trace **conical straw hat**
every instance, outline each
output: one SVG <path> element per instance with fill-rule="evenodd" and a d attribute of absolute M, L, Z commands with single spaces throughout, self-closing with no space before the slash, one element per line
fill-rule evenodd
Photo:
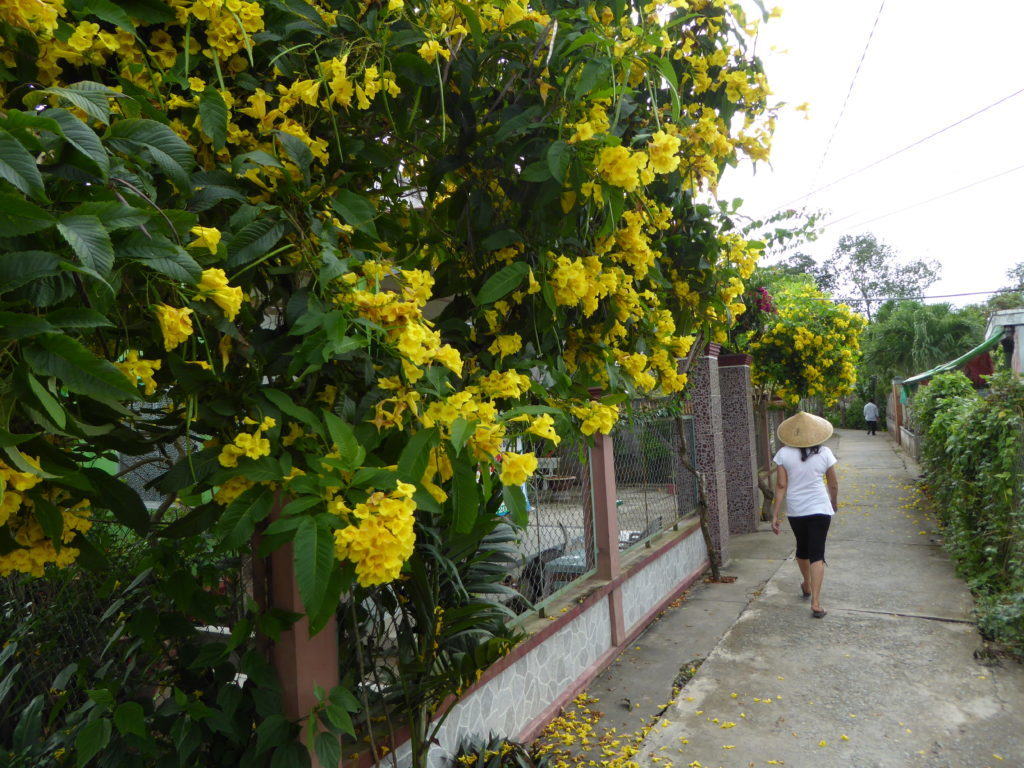
<path fill-rule="evenodd" d="M 780 441 L 786 445 L 797 448 L 817 446 L 825 442 L 833 433 L 833 426 L 828 420 L 806 412 L 801 411 L 785 420 L 778 426 L 777 433 Z"/>

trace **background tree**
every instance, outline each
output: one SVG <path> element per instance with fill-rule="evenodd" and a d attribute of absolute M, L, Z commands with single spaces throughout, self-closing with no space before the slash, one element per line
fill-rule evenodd
<path fill-rule="evenodd" d="M 958 309 L 947 303 L 925 305 L 920 301 L 903 300 L 884 303 L 866 330 L 863 339 L 863 378 L 875 377 L 883 388 L 894 377 L 912 375 L 959 356 L 981 342 L 986 320 L 975 306 Z"/>
<path fill-rule="evenodd" d="M 837 276 L 834 272 L 818 262 L 809 254 L 798 252 L 775 264 L 766 268 L 767 272 L 799 278 L 809 275 L 819 290 L 826 292 L 834 292 L 837 287 Z"/>
<path fill-rule="evenodd" d="M 938 262 L 920 259 L 902 262 L 895 250 L 886 244 L 879 242 L 873 234 L 866 233 L 857 235 L 846 235 L 841 237 L 833 253 L 822 265 L 822 269 L 831 276 L 835 290 L 856 309 L 863 312 L 871 321 L 873 314 L 873 306 L 878 304 L 875 298 L 897 298 L 919 296 L 939 278 L 939 268 Z"/>

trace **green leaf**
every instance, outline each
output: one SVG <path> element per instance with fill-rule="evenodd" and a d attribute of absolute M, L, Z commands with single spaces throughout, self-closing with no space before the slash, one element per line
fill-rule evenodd
<path fill-rule="evenodd" d="M 336 612 L 342 595 L 351 585 L 351 579 L 346 579 L 344 570 L 340 566 L 331 568 L 328 583 L 318 610 L 308 615 L 308 625 L 310 637 L 314 636 L 324 629 Z"/>
<path fill-rule="evenodd" d="M 149 24 L 159 24 L 171 21 L 175 18 L 174 11 L 162 0 L 118 0 L 118 4 L 133 18 L 138 19 Z"/>
<path fill-rule="evenodd" d="M 455 450 L 457 456 L 460 453 L 467 440 L 475 431 L 477 425 L 477 421 L 468 421 L 461 417 L 457 417 L 452 423 L 450 429 L 450 440 Z"/>
<path fill-rule="evenodd" d="M 13 434 L 3 429 L 0 429 L 0 448 L 9 448 L 21 444 L 30 440 L 39 435 L 36 434 Z"/>
<path fill-rule="evenodd" d="M 520 175 L 520 177 L 523 181 L 536 183 L 548 181 L 551 177 L 549 166 L 545 161 L 536 161 L 526 166 Z"/>
<path fill-rule="evenodd" d="M 0 340 L 16 340 L 48 332 L 53 332 L 57 330 L 46 320 L 35 315 L 4 311 L 0 311 Z"/>
<path fill-rule="evenodd" d="M 282 714 L 272 714 L 265 718 L 256 729 L 257 742 L 256 747 L 256 755 L 260 755 L 268 749 L 285 744 L 290 740 L 291 732 L 291 724 Z"/>
<path fill-rule="evenodd" d="M 481 288 L 474 301 L 478 305 L 489 304 L 499 300 L 517 288 L 530 270 L 529 264 L 520 260 L 506 266 L 490 277 Z"/>
<path fill-rule="evenodd" d="M 42 208 L 18 195 L 0 192 L 0 231 L 6 237 L 10 237 L 31 234 L 41 231 L 50 227 L 55 223 L 54 217 Z"/>
<path fill-rule="evenodd" d="M 71 247 L 84 266 L 106 279 L 113 267 L 114 253 L 109 234 L 98 217 L 89 215 L 65 215 L 57 223 L 58 230 Z"/>
<path fill-rule="evenodd" d="M 438 444 L 439 436 L 437 428 L 421 429 L 412 435 L 401 454 L 397 465 L 398 473 L 401 479 L 410 483 L 419 484 L 427 467 L 429 460 L 429 451 Z"/>
<path fill-rule="evenodd" d="M 202 275 L 202 268 L 182 247 L 174 243 L 164 236 L 158 234 L 153 237 L 149 237 L 140 231 L 130 235 L 128 239 L 119 245 L 118 250 L 120 256 L 140 263 L 151 269 L 172 279 L 191 284 L 198 284 Z"/>
<path fill-rule="evenodd" d="M 135 28 L 128 14 L 125 10 L 109 0 L 87 0 L 83 11 L 119 27 L 130 33 L 135 33 Z"/>
<path fill-rule="evenodd" d="M 108 745 L 111 733 L 111 720 L 102 718 L 87 723 L 79 730 L 75 740 L 76 764 L 79 768 L 88 764 L 93 757 Z"/>
<path fill-rule="evenodd" d="M 0 129 L 0 178 L 5 179 L 25 194 L 41 199 L 46 199 L 42 178 L 35 159 L 16 138 L 4 129 Z"/>
<path fill-rule="evenodd" d="M 48 313 L 45 319 L 54 326 L 61 328 L 86 328 L 109 327 L 113 325 L 105 316 L 93 309 L 87 308 L 63 308 Z"/>
<path fill-rule="evenodd" d="M 484 251 L 491 251 L 500 249 L 523 241 L 522 237 L 517 231 L 509 229 L 505 229 L 493 233 L 483 240 L 480 247 Z"/>
<path fill-rule="evenodd" d="M 260 393 L 283 413 L 290 416 L 301 424 L 318 431 L 322 429 L 319 419 L 309 409 L 296 405 L 289 395 L 276 389 L 263 389 Z"/>
<path fill-rule="evenodd" d="M 513 523 L 519 527 L 524 528 L 528 525 L 528 516 L 523 489 L 519 486 L 503 486 L 502 490 L 504 503 L 510 514 Z"/>
<path fill-rule="evenodd" d="M 110 123 L 110 112 L 108 100 L 112 98 L 126 98 L 124 95 L 99 83 L 91 81 L 81 81 L 64 87 L 55 86 L 32 93 L 29 101 L 37 103 L 46 95 L 53 95 L 85 112 L 92 119 L 105 125 Z"/>
<path fill-rule="evenodd" d="M 320 765 L 326 768 L 330 766 L 340 766 L 342 754 L 340 742 L 337 736 L 331 733 L 325 732 L 318 732 L 314 740 L 314 748 Z"/>
<path fill-rule="evenodd" d="M 572 157 L 572 150 L 569 144 L 563 140 L 558 140 L 551 144 L 549 148 L 546 156 L 548 167 L 552 176 L 560 183 L 564 183 L 565 179 Z"/>
<path fill-rule="evenodd" d="M 26 378 L 28 382 L 29 388 L 49 417 L 59 429 L 65 429 L 67 422 L 67 415 L 54 397 L 34 376 L 26 373 Z"/>
<path fill-rule="evenodd" d="M 97 216 L 108 231 L 137 227 L 147 222 L 150 217 L 146 211 L 115 201 L 94 201 L 81 203 L 74 208 L 71 213 Z"/>
<path fill-rule="evenodd" d="M 256 524 L 269 514 L 273 501 L 273 493 L 267 487 L 260 486 L 248 489 L 226 508 L 216 526 L 215 533 L 225 548 L 236 548 L 247 542 L 253 535 Z"/>
<path fill-rule="evenodd" d="M 346 189 L 341 189 L 336 195 L 332 203 L 334 210 L 350 225 L 356 229 L 375 238 L 378 237 L 374 222 L 376 215 L 376 210 L 370 201 L 356 193 Z"/>
<path fill-rule="evenodd" d="M 310 167 L 313 161 L 313 156 L 311 151 L 307 145 L 299 138 L 283 131 L 276 131 L 275 135 L 289 157 L 298 167 L 302 173 L 305 181 L 309 184 L 310 172 Z"/>
<path fill-rule="evenodd" d="M 109 170 L 109 158 L 99 138 L 93 130 L 77 117 L 64 109 L 54 108 L 44 111 L 45 116 L 54 120 L 59 126 L 62 134 L 67 141 L 94 164 L 105 179 Z"/>
<path fill-rule="evenodd" d="M 198 109 L 202 124 L 202 130 L 212 140 L 214 148 L 219 150 L 225 146 L 228 126 L 228 109 L 219 91 L 212 86 L 207 86 L 201 95 Z"/>
<path fill-rule="evenodd" d="M 365 456 L 365 451 L 358 442 L 351 426 L 332 413 L 324 411 L 324 419 L 331 439 L 338 447 L 343 460 L 353 469 L 359 466 Z"/>
<path fill-rule="evenodd" d="M 227 244 L 228 259 L 227 266 L 232 267 L 241 266 L 265 254 L 272 249 L 284 234 L 286 230 L 285 225 L 271 217 L 258 219 L 242 228 Z"/>
<path fill-rule="evenodd" d="M 96 489 L 98 496 L 92 500 L 95 506 L 109 510 L 119 522 L 141 535 L 147 532 L 150 524 L 149 513 L 144 503 L 136 491 L 121 480 L 97 468 L 88 468 L 83 471 L 91 485 Z"/>
<path fill-rule="evenodd" d="M 33 501 L 33 512 L 47 538 L 54 542 L 55 548 L 60 549 L 63 530 L 63 516 L 55 504 L 42 497 L 35 497 Z"/>
<path fill-rule="evenodd" d="M 136 118 L 118 120 L 107 130 L 106 141 L 113 149 L 130 154 L 137 154 L 143 151 L 147 151 L 160 168 L 169 175 L 180 191 L 187 191 L 190 187 L 188 175 L 194 165 L 194 159 L 192 151 L 188 144 L 169 127 L 153 120 Z"/>
<path fill-rule="evenodd" d="M 481 506 L 481 501 L 475 468 L 460 459 L 452 462 L 453 473 L 452 491 L 453 527 L 457 533 L 467 533 L 472 530 Z"/>
<path fill-rule="evenodd" d="M 354 736 L 355 732 L 353 722 L 347 710 L 338 704 L 332 701 L 325 709 L 324 711 L 328 721 L 337 731 Z"/>
<path fill-rule="evenodd" d="M 144 710 L 138 702 L 131 701 L 120 704 L 114 712 L 113 721 L 119 732 L 123 735 L 134 734 L 144 738 L 148 735 L 144 719 Z"/>
<path fill-rule="evenodd" d="M 67 389 L 99 400 L 120 399 L 141 399 L 135 385 L 108 361 L 97 357 L 73 338 L 63 334 L 43 334 L 36 338 L 32 344 L 24 347 L 23 354 L 26 361 L 35 372 L 43 377 L 53 376 L 60 380 Z"/>
<path fill-rule="evenodd" d="M 297 585 L 307 614 L 319 613 L 329 584 L 331 573 L 337 562 L 334 556 L 332 531 L 317 518 L 307 516 L 301 519 L 294 537 L 294 565 Z"/>
<path fill-rule="evenodd" d="M 664 57 L 659 57 L 654 60 L 660 72 L 667 82 L 672 104 L 672 122 L 678 123 L 680 116 L 681 107 L 679 93 L 679 86 L 678 77 L 670 60 Z"/>

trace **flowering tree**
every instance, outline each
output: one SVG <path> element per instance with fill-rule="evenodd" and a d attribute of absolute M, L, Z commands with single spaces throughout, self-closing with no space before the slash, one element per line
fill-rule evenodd
<path fill-rule="evenodd" d="M 538 465 L 533 454 L 508 450 L 518 434 L 550 440 L 611 430 L 623 395 L 681 392 L 687 379 L 677 366 L 696 338 L 724 338 L 760 249 L 737 233 L 713 198 L 721 171 L 741 158 L 765 159 L 774 118 L 760 65 L 747 50 L 755 26 L 724 2 L 526 4 L 521 0 L 425 3 L 276 0 L 16 0 L 0 6 L 0 345 L 0 573 L 44 574 L 47 567 L 103 567 L 112 540 L 144 542 L 129 600 L 161 599 L 159 615 L 178 615 L 177 623 L 116 618 L 118 636 L 138 637 L 143 667 L 174 695 L 157 700 L 105 665 L 81 686 L 102 691 L 23 747 L 33 757 L 58 754 L 73 737 L 80 766 L 96 755 L 158 754 L 169 746 L 206 764 L 299 760 L 293 727 L 274 713 L 260 687 L 274 688 L 250 637 L 252 625 L 271 638 L 291 619 L 263 606 L 234 626 L 231 643 L 210 644 L 186 631 L 190 623 L 229 623 L 205 580 L 217 578 L 209 557 L 244 553 L 258 530 L 261 554 L 292 542 L 298 586 L 314 632 L 338 611 L 351 648 L 363 648 L 367 604 L 405 615 L 399 676 L 372 689 L 411 711 L 415 759 L 425 757 L 430 715 L 515 641 L 496 606 L 473 595 L 494 587 L 506 540 L 494 512 L 503 502 L 519 525 L 527 516 L 520 486 Z M 374 709 L 358 676 L 323 698 L 317 748 L 328 762 L 352 728 L 348 712 Z M 153 511 L 102 462 L 157 451 L 162 504 Z M 251 679 L 234 702 L 220 700 L 234 657 Z M 162 655 L 172 624 L 176 641 L 192 651 Z"/>
<path fill-rule="evenodd" d="M 759 289 L 761 306 L 767 311 L 762 315 L 761 326 L 749 336 L 748 349 L 754 357 L 753 378 L 756 384 L 772 388 L 775 394 L 794 407 L 804 397 L 820 397 L 828 406 L 853 390 L 857 376 L 856 366 L 860 352 L 860 335 L 867 321 L 844 304 L 836 304 L 831 297 L 804 281 L 779 283 L 773 296 L 774 304 L 766 300 L 766 288 Z"/>

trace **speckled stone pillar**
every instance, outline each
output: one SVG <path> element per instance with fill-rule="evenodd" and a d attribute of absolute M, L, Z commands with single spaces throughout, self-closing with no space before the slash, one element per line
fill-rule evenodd
<path fill-rule="evenodd" d="M 752 357 L 744 354 L 720 355 L 718 362 L 721 397 L 722 427 L 725 463 L 728 468 L 727 477 L 728 522 L 730 535 L 757 531 L 758 500 L 756 436 L 751 379 Z"/>
<path fill-rule="evenodd" d="M 721 564 L 726 564 L 729 559 L 729 526 L 727 496 L 727 479 L 722 426 L 722 403 L 718 365 L 719 345 L 711 343 L 703 354 L 694 359 L 690 373 L 690 398 L 693 410 L 696 441 L 696 468 L 703 473 L 705 479 L 709 526 L 713 546 L 717 550 Z"/>

